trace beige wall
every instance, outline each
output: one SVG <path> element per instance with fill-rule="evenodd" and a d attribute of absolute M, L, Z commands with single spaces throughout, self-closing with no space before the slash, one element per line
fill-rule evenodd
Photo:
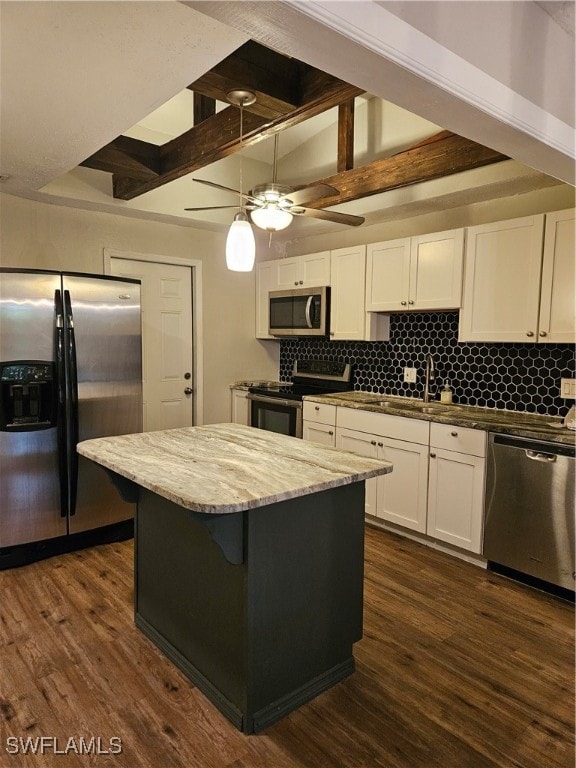
<path fill-rule="evenodd" d="M 424 215 L 403 218 L 371 226 L 353 227 L 343 231 L 316 236 L 303 237 L 285 243 L 285 254 L 291 256 L 325 250 L 383 241 L 455 228 L 487 223 L 574 207 L 575 203 L 575 189 L 568 185 L 562 184 L 553 187 L 453 208 L 431 212 Z M 273 252 L 269 258 L 276 257 Z"/>
<path fill-rule="evenodd" d="M 255 319 L 254 274 L 233 273 L 226 270 L 224 255 L 224 235 L 186 227 L 36 202 L 4 194 L 0 198 L 0 265 L 7 267 L 38 268 L 84 272 L 103 273 L 103 249 L 107 248 L 181 258 L 200 259 L 203 263 L 203 311 L 204 423 L 228 421 L 230 417 L 230 383 L 245 378 L 277 378 L 279 343 L 254 340 Z"/>

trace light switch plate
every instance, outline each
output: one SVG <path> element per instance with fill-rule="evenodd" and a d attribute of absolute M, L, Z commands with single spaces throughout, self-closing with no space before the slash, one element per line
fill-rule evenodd
<path fill-rule="evenodd" d="M 404 382 L 414 383 L 416 382 L 417 370 L 416 368 L 404 367 Z"/>
<path fill-rule="evenodd" d="M 560 397 L 567 399 L 576 399 L 576 379 L 561 378 Z"/>

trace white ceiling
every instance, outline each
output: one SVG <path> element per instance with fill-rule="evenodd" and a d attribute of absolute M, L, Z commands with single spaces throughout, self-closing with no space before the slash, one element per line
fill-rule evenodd
<path fill-rule="evenodd" d="M 197 217 L 183 213 L 184 206 L 234 204 L 186 177 L 129 202 L 112 198 L 110 174 L 77 167 L 80 162 L 123 132 L 160 143 L 190 126 L 190 94 L 184 88 L 251 37 L 288 53 L 286 40 L 297 48 L 301 41 L 289 33 L 292 20 L 302 3 L 182 3 L 171 0 L 155 2 L 54 2 L 0 1 L 1 98 L 0 111 L 0 175 L 7 177 L 1 191 L 48 202 L 215 229 L 226 228 L 230 213 L 207 213 Z M 457 205 L 558 183 L 555 179 L 531 168 L 530 154 L 518 150 L 519 163 L 512 161 L 340 206 L 335 209 L 367 216 L 367 223 L 430 211 L 435 206 Z M 454 130 L 459 110 L 437 111 L 437 98 L 423 98 L 421 90 L 410 89 L 412 111 L 428 117 L 422 119 L 377 98 L 357 101 L 357 165 L 383 154 L 398 150 L 441 126 Z M 335 110 L 280 134 L 279 181 L 304 183 L 333 173 Z M 272 144 L 269 140 L 244 151 L 245 189 L 271 179 Z M 237 188 L 240 160 L 236 155 L 193 174 Z M 308 234 L 334 230 L 335 224 L 302 218 L 290 227 Z M 365 88 L 371 78 L 360 53 L 346 79 Z M 472 117 L 469 131 L 457 131 L 498 149 L 507 135 L 495 128 L 493 144 L 474 133 L 483 122 Z M 565 3 L 539 3 L 550 6 L 544 19 L 560 14 L 563 26 L 567 24 Z M 350 60 L 332 49 L 331 65 L 320 67 L 342 77 L 337 68 Z M 297 56 L 319 67 L 323 46 L 319 38 L 317 48 Z M 287 22 L 275 32 L 275 10 Z M 298 16 L 303 41 L 309 22 Z M 534 167 L 547 170 L 539 154 L 535 153 Z M 399 80 L 394 99 L 400 104 L 403 88 Z M 332 9 L 351 3 L 325 4 Z M 365 8 L 374 4 L 366 2 L 352 5 Z M 304 10 L 323 5 L 309 2 Z"/>

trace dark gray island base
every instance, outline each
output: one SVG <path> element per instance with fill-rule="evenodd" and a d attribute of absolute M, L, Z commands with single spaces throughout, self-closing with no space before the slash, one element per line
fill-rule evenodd
<path fill-rule="evenodd" d="M 192 512 L 141 488 L 136 519 L 136 568 L 135 623 L 237 728 L 248 734 L 260 731 L 353 672 L 352 645 L 362 637 L 364 506 L 364 482 L 360 482 L 232 514 L 208 515 Z"/>
<path fill-rule="evenodd" d="M 248 734 L 260 731 L 354 671 L 353 644 L 362 637 L 364 534 L 364 480 L 392 471 L 392 464 L 242 425 L 220 424 L 89 440 L 78 444 L 78 452 L 108 469 L 120 493 L 137 501 L 135 528 L 135 623 L 241 731 Z"/>

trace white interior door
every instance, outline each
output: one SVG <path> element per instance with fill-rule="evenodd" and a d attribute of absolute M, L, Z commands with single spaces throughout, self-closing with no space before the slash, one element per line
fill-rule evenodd
<path fill-rule="evenodd" d="M 113 275 L 137 278 L 142 281 L 143 407 L 143 425 L 144 431 L 174 428 L 193 425 L 194 395 L 192 304 L 192 271 L 190 267 L 113 257 L 111 261 L 111 271 Z"/>

